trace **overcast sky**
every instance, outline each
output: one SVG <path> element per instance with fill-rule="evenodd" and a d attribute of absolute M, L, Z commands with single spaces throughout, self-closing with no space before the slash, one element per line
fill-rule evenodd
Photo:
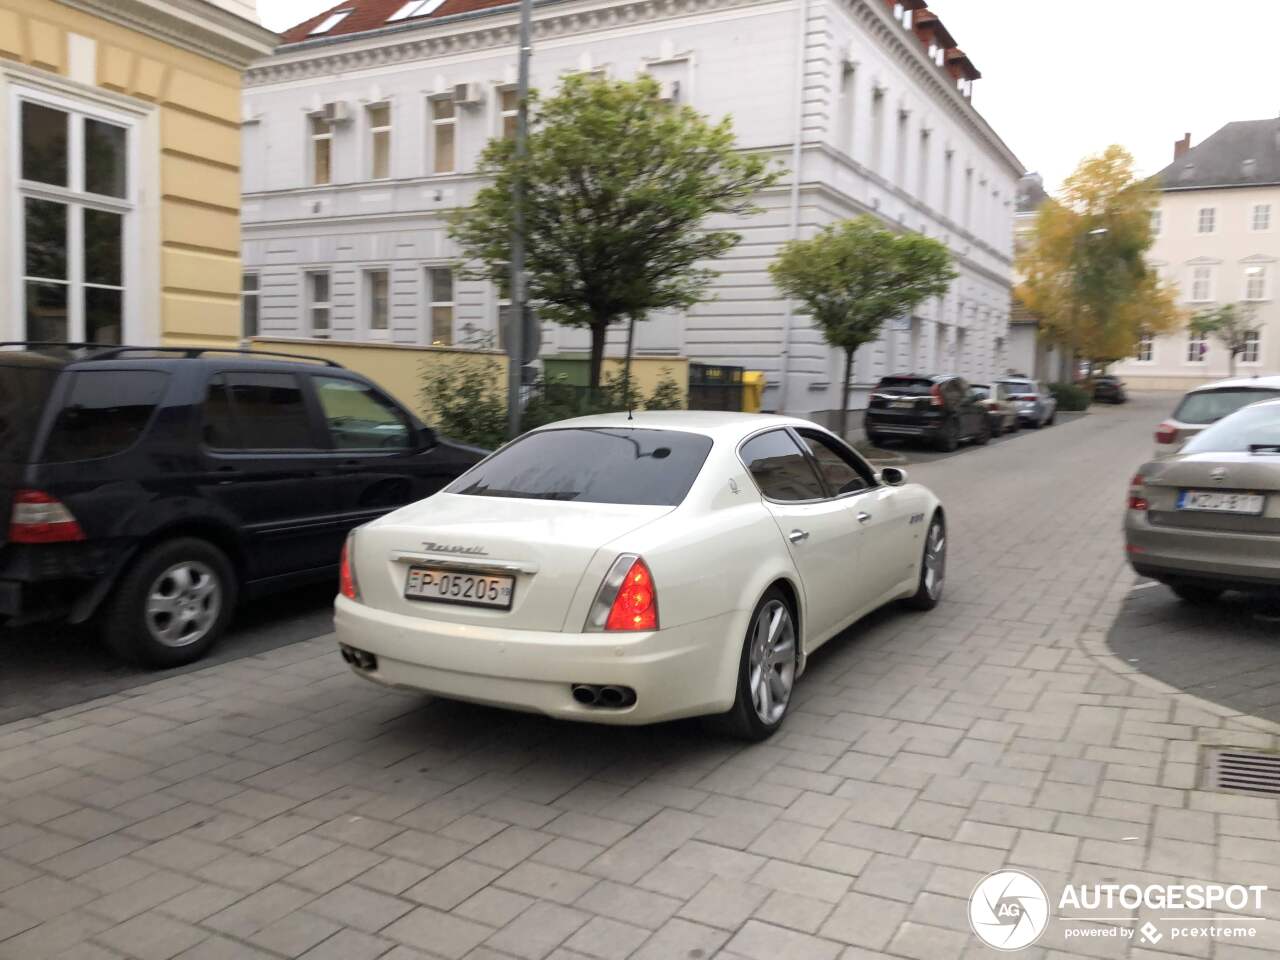
<path fill-rule="evenodd" d="M 930 5 L 984 76 L 974 86 L 974 104 L 1029 170 L 1039 170 L 1052 191 L 1083 156 L 1116 142 L 1135 154 L 1140 173 L 1155 173 L 1172 159 L 1172 143 L 1189 130 L 1195 145 L 1229 121 L 1280 116 L 1280 86 L 1273 75 L 1276 39 L 1280 34 L 1280 0 L 1237 0 L 1233 4 L 1196 0 L 932 0 Z M 279 31 L 333 5 L 336 0 L 257 0 L 263 25 Z"/>

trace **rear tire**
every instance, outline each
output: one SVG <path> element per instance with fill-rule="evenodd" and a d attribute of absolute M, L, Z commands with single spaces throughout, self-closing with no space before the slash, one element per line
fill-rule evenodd
<path fill-rule="evenodd" d="M 104 639 L 110 649 L 123 659 L 158 670 L 183 665 L 199 660 L 217 642 L 233 615 L 238 587 L 232 565 L 222 550 L 202 539 L 185 537 L 156 543 L 139 556 L 122 577 L 103 619 Z"/>
<path fill-rule="evenodd" d="M 866 432 L 865 434 L 868 442 L 873 446 L 879 448 L 883 446 L 884 436 L 876 433 Z"/>
<path fill-rule="evenodd" d="M 989 420 L 984 420 L 979 432 L 973 439 L 974 445 L 985 445 L 989 443 L 992 437 L 992 429 Z"/>
<path fill-rule="evenodd" d="M 992 423 L 992 421 L 988 420 L 990 434 L 990 438 L 999 438 L 1005 431 L 1002 419 Z"/>
<path fill-rule="evenodd" d="M 1226 590 L 1220 588 L 1186 584 L 1180 584 L 1176 585 L 1170 584 L 1170 588 L 1179 599 L 1186 603 L 1194 605 L 1206 605 L 1216 602 Z"/>
<path fill-rule="evenodd" d="M 1054 425 L 1056 421 L 1056 408 L 1046 420 L 1045 425 L 1050 426 Z"/>
<path fill-rule="evenodd" d="M 913 609 L 924 611 L 932 610 L 939 602 L 942 596 L 945 578 L 947 544 L 945 522 L 941 514 L 935 513 L 930 523 L 923 550 L 918 588 L 916 593 L 904 600 L 905 605 Z"/>
<path fill-rule="evenodd" d="M 750 741 L 761 741 L 773 735 L 782 725 L 788 709 L 797 673 L 799 641 L 795 614 L 787 597 L 780 588 L 773 586 L 766 591 L 753 612 L 742 645 L 734 706 L 720 718 L 723 728 L 733 736 Z"/>
<path fill-rule="evenodd" d="M 937 449 L 943 452 L 953 452 L 958 448 L 959 442 L 959 431 L 958 426 L 954 420 L 947 422 L 941 429 L 935 442 Z"/>

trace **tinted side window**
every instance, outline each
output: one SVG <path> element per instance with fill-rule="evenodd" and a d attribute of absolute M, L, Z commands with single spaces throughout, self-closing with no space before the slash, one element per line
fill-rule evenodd
<path fill-rule="evenodd" d="M 801 436 L 817 463 L 819 471 L 830 489 L 837 494 L 844 494 L 866 489 L 872 486 L 871 477 L 857 463 L 850 452 L 839 449 L 835 442 L 821 434 L 815 432 L 801 431 Z"/>
<path fill-rule="evenodd" d="M 106 457 L 122 452 L 132 446 L 142 435 L 165 391 L 168 375 L 160 371 L 105 370 L 70 373 L 71 380 L 64 404 L 58 414 L 46 443 L 43 462 L 68 462 Z"/>
<path fill-rule="evenodd" d="M 770 431 L 753 438 L 741 446 L 741 456 L 763 494 L 768 498 L 781 501 L 801 501 L 821 498 L 827 496 L 810 462 L 787 431 L 779 429 Z"/>
<path fill-rule="evenodd" d="M 350 379 L 315 375 L 313 380 L 333 445 L 339 450 L 408 449 L 411 444 L 409 423 L 402 412 L 384 397 L 367 385 Z"/>
<path fill-rule="evenodd" d="M 293 374 L 232 372 L 221 375 L 210 380 L 206 395 L 204 438 L 209 446 L 221 449 L 275 450 L 314 449 L 315 444 L 300 385 Z"/>

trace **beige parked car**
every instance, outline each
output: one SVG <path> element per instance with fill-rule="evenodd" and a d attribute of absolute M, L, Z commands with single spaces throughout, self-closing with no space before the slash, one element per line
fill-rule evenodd
<path fill-rule="evenodd" d="M 972 389 L 980 396 L 980 402 L 987 410 L 993 437 L 998 437 L 1007 432 L 1017 432 L 1021 427 L 1018 406 L 1008 398 L 1011 391 L 1010 384 L 998 383 L 993 386 L 986 384 L 971 384 Z"/>
<path fill-rule="evenodd" d="M 1248 405 L 1203 430 L 1173 456 L 1144 464 L 1131 482 L 1125 526 L 1127 556 L 1136 573 L 1164 582 L 1188 602 L 1210 602 L 1229 589 L 1257 592 L 1280 591 L 1280 399 Z"/>
<path fill-rule="evenodd" d="M 1280 375 L 1222 380 L 1193 389 L 1184 396 L 1171 416 L 1159 425 L 1155 434 L 1155 458 L 1169 457 L 1178 452 L 1182 445 L 1208 426 L 1246 405 L 1260 401 L 1280 397 Z"/>

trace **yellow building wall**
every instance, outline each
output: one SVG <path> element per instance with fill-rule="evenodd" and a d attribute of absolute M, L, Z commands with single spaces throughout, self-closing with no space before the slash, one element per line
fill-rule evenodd
<path fill-rule="evenodd" d="M 631 378 L 636 390 L 644 397 L 651 395 L 662 380 L 669 378 L 677 384 L 683 404 L 687 404 L 688 382 L 688 359 L 684 357 L 633 357 L 631 363 Z M 621 378 L 623 374 L 623 359 L 616 357 L 604 357 L 602 367 L 602 380 L 611 376 Z"/>
<path fill-rule="evenodd" d="M 420 393 L 427 377 L 451 367 L 460 367 L 472 371 L 491 370 L 496 377 L 500 395 L 506 396 L 507 356 L 501 352 L 469 349 L 290 338 L 254 338 L 250 345 L 253 350 L 281 352 L 332 360 L 369 378 L 402 404 L 418 413 L 430 425 L 433 413 L 423 405 Z"/>
<path fill-rule="evenodd" d="M 161 341 L 168 344 L 233 345 L 240 338 L 240 74 L 235 68 L 50 0 L 0 0 L 0 57 L 69 76 L 67 33 L 75 33 L 96 40 L 96 85 L 158 106 L 161 156 L 142 158 L 140 171 L 159 168 L 160 263 L 143 263 L 141 276 L 128 280 L 136 288 L 158 282 Z"/>

